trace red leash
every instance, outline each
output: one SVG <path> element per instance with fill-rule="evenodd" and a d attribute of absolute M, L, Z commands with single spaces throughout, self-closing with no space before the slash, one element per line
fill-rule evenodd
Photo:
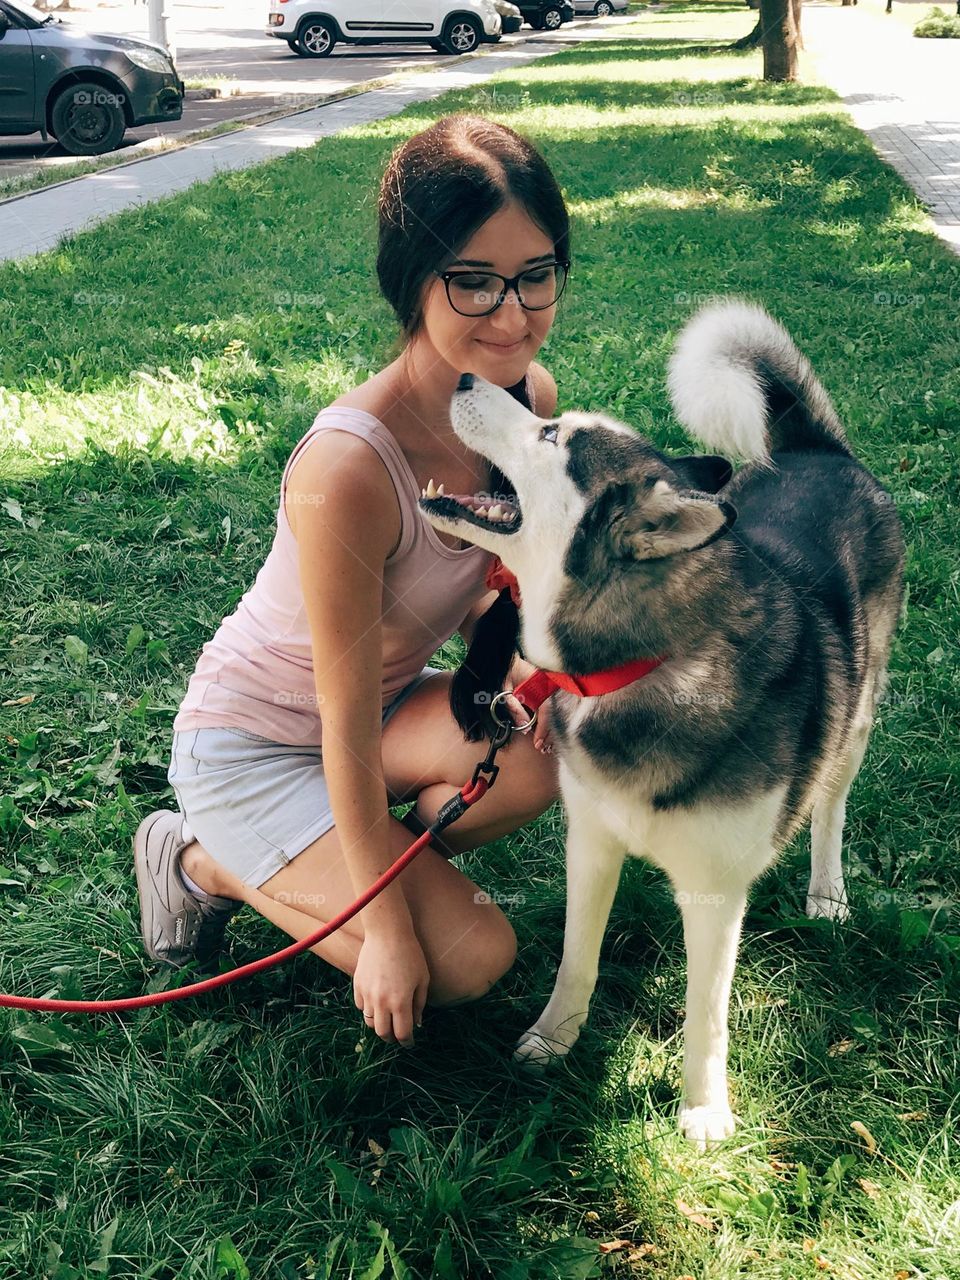
<path fill-rule="evenodd" d="M 660 665 L 664 658 L 640 659 L 606 671 L 578 676 L 538 669 L 510 692 L 532 716 L 526 725 L 519 727 L 510 722 L 501 722 L 495 709 L 508 692 L 498 693 L 491 702 L 491 712 L 499 725 L 484 760 L 477 764 L 470 782 L 441 807 L 434 822 L 356 901 L 314 933 L 274 953 L 233 970 L 182 987 L 148 995 L 102 1001 L 28 998 L 0 993 L 0 1006 L 38 1011 L 104 1013 L 148 1007 L 197 995 L 263 971 L 299 954 L 329 936 L 371 902 L 427 845 L 432 837 L 457 820 L 492 787 L 500 768 L 493 763 L 499 748 L 507 742 L 515 728 L 522 733 L 533 727 L 539 706 L 559 688 L 580 696 L 594 696 L 615 690 L 639 678 Z M 510 590 L 515 603 L 519 604 L 519 591 L 515 577 L 496 558 L 487 577 L 487 586 Z"/>
<path fill-rule="evenodd" d="M 405 867 L 427 846 L 431 837 L 455 821 L 491 787 L 500 768 L 492 763 L 499 748 L 507 741 L 513 728 L 512 724 L 500 728 L 493 738 L 486 759 L 478 763 L 470 782 L 463 784 L 459 792 L 441 807 L 434 822 L 356 901 L 311 935 L 291 944 L 277 952 L 232 970 L 186 986 L 149 995 L 102 1001 L 71 1000 L 51 998 L 39 999 L 0 994 L 0 1006 L 43 1011 L 98 1013 L 117 1012 L 157 1005 L 206 992 L 274 966 L 308 949 L 334 932 L 361 910 L 403 871 Z M 479 775 L 490 773 L 489 780 Z"/>

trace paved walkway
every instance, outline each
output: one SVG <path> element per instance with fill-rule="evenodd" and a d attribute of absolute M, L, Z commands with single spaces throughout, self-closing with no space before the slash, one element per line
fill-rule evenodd
<path fill-rule="evenodd" d="M 498 46 L 479 56 L 403 75 L 397 82 L 263 124 L 201 142 L 19 196 L 0 203 L 0 261 L 27 257 L 54 248 L 62 237 L 80 231 L 122 210 L 175 193 L 222 172 L 246 168 L 310 145 L 341 130 L 397 114 L 411 104 L 430 100 L 454 88 L 478 86 L 500 71 L 525 65 L 570 44 L 616 38 L 617 28 L 630 18 L 615 16 L 601 21 L 573 24 L 554 33 L 537 33 L 522 43 Z"/>
<path fill-rule="evenodd" d="M 805 53 L 818 75 L 841 95 L 856 124 L 866 133 L 880 155 L 904 177 L 928 207 L 939 235 L 960 254 L 960 40 L 915 38 L 910 24 L 884 13 L 881 0 L 862 1 L 855 7 L 805 5 L 803 15 Z M 909 6 L 917 21 L 930 6 Z"/>

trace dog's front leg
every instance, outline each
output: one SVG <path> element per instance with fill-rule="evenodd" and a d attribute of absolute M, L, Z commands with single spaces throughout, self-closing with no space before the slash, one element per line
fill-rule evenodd
<path fill-rule="evenodd" d="M 566 855 L 566 918 L 562 961 L 551 998 L 535 1024 L 520 1038 L 513 1058 L 530 1067 L 539 1068 L 566 1054 L 579 1035 L 597 979 L 600 949 L 627 849 L 597 822 L 595 805 L 575 783 L 562 789 L 568 816 Z"/>
<path fill-rule="evenodd" d="M 682 913 L 687 960 L 686 1010 L 684 1026 L 684 1092 L 678 1119 L 681 1132 L 703 1150 L 708 1142 L 731 1136 L 736 1124 L 729 1105 L 727 1083 L 728 1009 L 741 926 L 746 906 L 747 885 L 725 885 L 722 890 L 707 891 L 702 884 L 696 887 L 677 887 L 676 899 Z"/>

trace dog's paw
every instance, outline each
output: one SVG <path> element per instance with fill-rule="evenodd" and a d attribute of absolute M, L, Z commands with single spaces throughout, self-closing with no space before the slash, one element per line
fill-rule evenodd
<path fill-rule="evenodd" d="M 847 919 L 849 915 L 849 909 L 845 890 L 841 889 L 836 896 L 829 896 L 817 894 L 809 894 L 806 901 L 806 916 L 813 919 L 821 918 L 841 922 Z"/>
<path fill-rule="evenodd" d="M 681 1133 L 703 1152 L 709 1143 L 719 1142 L 733 1134 L 736 1127 L 736 1121 L 728 1105 L 687 1107 L 682 1105 L 678 1117 L 678 1125 Z"/>
<path fill-rule="evenodd" d="M 532 1027 L 521 1036 L 514 1051 L 513 1060 L 532 1072 L 541 1072 L 564 1056 L 569 1047 L 557 1040 L 550 1039 L 543 1033 Z"/>

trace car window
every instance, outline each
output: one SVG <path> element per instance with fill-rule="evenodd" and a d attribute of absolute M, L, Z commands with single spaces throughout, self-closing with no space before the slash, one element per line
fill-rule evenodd
<path fill-rule="evenodd" d="M 17 19 L 25 17 L 39 24 L 43 23 L 48 15 L 28 3 L 20 2 L 16 4 L 8 3 L 0 4 L 0 9 L 10 17 L 14 24 L 19 26 L 24 25 Z"/>

